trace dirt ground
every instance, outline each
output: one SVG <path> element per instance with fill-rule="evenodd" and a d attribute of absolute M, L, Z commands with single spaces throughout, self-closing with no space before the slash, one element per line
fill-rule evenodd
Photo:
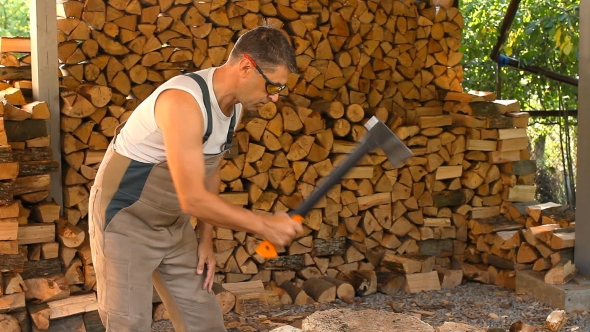
<path fill-rule="evenodd" d="M 393 312 L 411 315 L 435 328 L 442 327 L 445 322 L 471 325 L 482 330 L 473 330 L 469 332 L 508 332 L 512 325 L 526 324 L 540 331 L 550 331 L 544 327 L 547 316 L 555 309 L 539 302 L 527 295 L 519 294 L 511 290 L 492 285 L 469 282 L 452 289 L 414 294 L 400 293 L 394 297 L 381 294 L 374 294 L 364 297 L 357 297 L 351 305 L 340 300 L 327 303 L 318 303 L 300 306 L 284 305 L 279 310 L 251 316 L 240 316 L 230 311 L 224 318 L 229 332 L 248 331 L 268 332 L 287 324 L 301 329 L 304 319 L 315 312 L 336 309 L 348 309 L 358 311 L 370 309 L 391 313 Z M 577 332 L 590 331 L 590 316 L 587 311 L 567 313 L 567 322 L 560 332 Z M 174 332 L 172 325 L 168 320 L 154 322 L 152 332 Z M 362 332 L 365 330 L 353 330 L 357 332 Z"/>

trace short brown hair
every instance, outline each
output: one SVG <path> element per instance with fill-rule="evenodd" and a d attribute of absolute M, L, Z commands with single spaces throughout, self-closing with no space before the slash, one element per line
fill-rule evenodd
<path fill-rule="evenodd" d="M 291 72 L 296 73 L 298 72 L 295 53 L 287 38 L 279 29 L 269 26 L 260 26 L 246 32 L 238 38 L 230 54 L 229 59 L 230 63 L 236 61 L 244 54 L 247 54 L 264 70 L 274 71 L 278 65 L 285 65 Z"/>

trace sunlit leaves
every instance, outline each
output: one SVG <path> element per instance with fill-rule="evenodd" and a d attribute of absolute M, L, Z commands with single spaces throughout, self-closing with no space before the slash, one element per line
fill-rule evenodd
<path fill-rule="evenodd" d="M 29 0 L 0 0 L 0 36 L 23 36 L 27 37 L 30 36 L 29 29 L 30 31 L 29 22 Z"/>
<path fill-rule="evenodd" d="M 579 0 L 557 1 L 541 0 L 522 0 L 505 43 L 499 52 L 503 54 L 518 59 L 522 65 L 536 65 L 568 76 L 577 77 L 578 73 L 579 17 Z M 462 50 L 464 54 L 465 79 L 463 85 L 466 89 L 496 91 L 498 67 L 489 56 L 497 40 L 500 28 L 510 0 L 501 0 L 485 3 L 475 0 L 464 0 L 460 2 L 465 21 L 465 27 L 463 31 Z M 501 97 L 505 99 L 518 99 L 524 109 L 575 109 L 577 105 L 577 88 L 509 67 L 502 67 L 500 71 L 501 85 Z"/>

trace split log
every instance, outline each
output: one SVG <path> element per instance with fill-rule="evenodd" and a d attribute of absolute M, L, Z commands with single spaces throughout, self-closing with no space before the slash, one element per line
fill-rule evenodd
<path fill-rule="evenodd" d="M 336 296 L 336 285 L 332 283 L 327 280 L 320 278 L 309 278 L 304 282 L 302 287 L 305 292 L 317 302 L 323 303 L 328 302 L 335 300 Z"/>
<path fill-rule="evenodd" d="M 215 294 L 217 299 L 220 304 L 223 313 L 225 314 L 231 311 L 234 307 L 236 302 L 235 295 L 231 292 L 227 290 L 221 285 L 217 283 L 213 283 L 213 291 Z"/>
<path fill-rule="evenodd" d="M 577 271 L 576 267 L 570 260 L 564 259 L 555 264 L 545 275 L 545 279 L 544 279 L 546 283 L 553 284 L 562 285 L 566 283 L 574 277 Z"/>

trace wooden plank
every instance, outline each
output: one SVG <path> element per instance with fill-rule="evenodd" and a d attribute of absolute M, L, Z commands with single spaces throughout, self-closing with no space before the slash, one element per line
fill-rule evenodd
<path fill-rule="evenodd" d="M 22 252 L 18 254 L 6 254 L 0 255 L 0 272 L 15 272 L 19 273 L 24 271 L 25 266 L 25 262 L 26 258 Z M 60 269 L 61 272 L 61 266 Z"/>
<path fill-rule="evenodd" d="M 514 202 L 526 202 L 534 200 L 536 191 L 536 185 L 518 185 L 509 188 L 507 201 Z"/>
<path fill-rule="evenodd" d="M 37 120 L 29 119 L 22 121 L 4 121 L 5 130 L 9 141 L 12 142 L 18 142 L 42 136 L 47 136 L 47 127 L 46 120 Z"/>
<path fill-rule="evenodd" d="M 31 68 L 26 66 L 16 67 L 10 67 L 0 66 L 0 80 L 30 80 L 32 77 Z"/>
<path fill-rule="evenodd" d="M 437 168 L 435 178 L 436 180 L 440 180 L 461 177 L 462 173 L 463 170 L 462 165 L 458 165 L 454 166 L 441 166 Z"/>
<path fill-rule="evenodd" d="M 219 196 L 229 202 L 235 205 L 244 206 L 248 204 L 248 193 L 221 193 Z"/>
<path fill-rule="evenodd" d="M 341 178 L 346 179 L 371 179 L 374 175 L 374 167 L 372 166 L 361 166 L 357 167 L 353 167 Z"/>
<path fill-rule="evenodd" d="M 497 142 L 496 141 L 488 140 L 477 140 L 467 139 L 466 150 L 487 151 L 496 151 L 497 146 Z"/>
<path fill-rule="evenodd" d="M 499 137 L 497 137 L 501 140 L 503 140 L 515 138 L 528 137 L 527 131 L 526 128 L 512 128 L 508 129 L 498 129 Z"/>
<path fill-rule="evenodd" d="M 497 164 L 516 161 L 520 161 L 521 159 L 520 151 L 495 151 L 493 152 L 488 152 L 489 162 L 493 164 Z"/>
<path fill-rule="evenodd" d="M 503 140 L 499 140 L 498 143 L 498 151 L 515 151 L 524 150 L 528 148 L 529 142 L 529 138 L 527 137 L 521 137 L 519 138 L 515 138 Z"/>
<path fill-rule="evenodd" d="M 502 114 L 509 113 L 519 112 L 520 110 L 520 104 L 518 100 L 494 100 L 496 101 L 492 101 L 495 103 Z"/>
<path fill-rule="evenodd" d="M 71 296 L 65 299 L 49 302 L 48 305 L 50 309 L 50 319 L 52 320 L 77 314 L 82 313 L 98 310 L 97 305 L 96 297 L 96 293 L 93 292 L 88 294 Z"/>
<path fill-rule="evenodd" d="M 406 280 L 405 291 L 408 293 L 419 293 L 423 291 L 440 290 L 441 288 L 440 282 L 436 271 L 433 271 L 425 273 L 418 273 L 406 275 Z"/>
<path fill-rule="evenodd" d="M 229 291 L 236 295 L 255 292 L 264 292 L 264 286 L 261 280 L 252 281 L 235 283 L 225 283 L 221 286 L 226 290 Z"/>
<path fill-rule="evenodd" d="M 15 218 L 8 218 L 0 220 L 0 239 L 1 241 L 5 241 L 16 240 L 18 235 L 18 220 Z"/>
<path fill-rule="evenodd" d="M 26 37 L 8 37 L 0 37 L 0 53 L 10 52 L 23 53 L 31 53 L 31 43 L 30 38 Z"/>
<path fill-rule="evenodd" d="M 493 206 L 489 207 L 474 207 L 471 213 L 472 213 L 472 218 L 476 219 L 493 217 L 499 215 L 500 211 L 499 206 Z"/>
<path fill-rule="evenodd" d="M 61 267 L 61 262 L 59 258 L 53 258 L 51 259 L 44 259 L 37 261 L 28 261 L 24 262 L 24 270 L 22 270 L 21 276 L 24 280 L 38 277 L 47 276 L 52 274 L 56 274 L 62 272 Z"/>
<path fill-rule="evenodd" d="M 453 120 L 452 116 L 448 115 L 439 115 L 437 116 L 422 116 L 418 117 L 418 124 L 420 128 L 425 129 L 423 128 L 441 127 L 448 126 L 452 124 Z"/>
<path fill-rule="evenodd" d="M 36 223 L 32 224 L 22 225 L 18 228 L 18 244 L 23 245 L 37 243 L 42 243 L 55 241 L 55 225 L 52 223 Z"/>
<path fill-rule="evenodd" d="M 424 222 L 423 226 L 428 227 L 450 227 L 452 226 L 450 218 L 424 218 Z"/>

